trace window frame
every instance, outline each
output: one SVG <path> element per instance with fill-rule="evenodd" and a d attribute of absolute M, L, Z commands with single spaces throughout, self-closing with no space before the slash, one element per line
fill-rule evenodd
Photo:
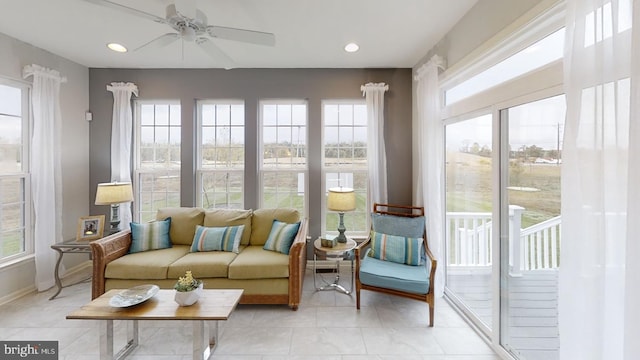
<path fill-rule="evenodd" d="M 308 155 L 309 143 L 309 105 L 307 100 L 303 99 L 290 99 L 285 98 L 281 99 L 263 99 L 258 101 L 258 154 L 257 158 L 258 174 L 258 191 L 257 191 L 259 207 L 264 209 L 265 205 L 264 197 L 265 195 L 264 190 L 265 174 L 274 173 L 279 173 L 298 174 L 302 173 L 304 177 L 304 188 L 303 211 L 301 216 L 308 217 L 309 211 L 309 159 Z M 305 153 L 305 165 L 297 167 L 293 166 L 289 169 L 276 167 L 272 168 L 264 168 L 264 154 L 265 150 L 264 137 L 264 105 L 305 105 L 305 146 L 307 150 Z"/>
<path fill-rule="evenodd" d="M 246 116 L 245 101 L 242 99 L 231 99 L 227 100 L 221 99 L 205 99 L 196 101 L 196 117 L 197 121 L 196 142 L 196 169 L 195 173 L 196 193 L 196 206 L 206 208 L 203 203 L 203 198 L 204 194 L 203 187 L 203 176 L 205 173 L 220 174 L 235 174 L 240 175 L 242 179 L 241 204 L 241 209 L 245 209 L 244 185 L 245 187 L 246 149 Z M 230 106 L 239 105 L 243 106 L 243 122 L 242 126 L 243 132 L 243 147 L 244 157 L 242 167 L 231 167 L 208 169 L 202 169 L 202 159 L 203 161 L 202 152 L 203 120 L 202 105 L 228 105 Z M 226 193 L 227 200 L 229 200 L 230 193 Z M 218 128 L 214 124 L 212 128 Z M 216 207 L 214 202 L 212 209 Z"/>
<path fill-rule="evenodd" d="M 369 175 L 368 166 L 363 170 L 355 170 L 354 168 L 342 167 L 326 167 L 325 156 L 326 151 L 325 144 L 326 135 L 325 131 L 327 127 L 325 120 L 325 105 L 349 105 L 353 106 L 358 105 L 364 105 L 366 110 L 366 99 L 326 99 L 321 101 L 321 119 L 322 123 L 321 142 L 321 178 L 322 176 L 321 187 L 322 194 L 321 201 L 321 235 L 338 235 L 337 229 L 326 229 L 328 211 L 326 207 L 327 196 L 329 188 L 343 184 L 327 185 L 327 173 L 336 173 L 340 174 L 351 172 L 354 176 L 356 173 L 365 174 L 368 181 Z M 364 213 L 365 221 L 365 229 L 361 231 L 352 230 L 347 226 L 349 232 L 349 236 L 355 238 L 366 238 L 371 226 L 370 216 L 368 215 L 372 205 L 367 181 L 366 187 L 364 191 L 365 201 L 365 206 Z M 345 217 L 353 216 L 353 212 L 345 213 Z M 363 126 L 368 132 L 368 118 L 367 123 Z M 353 125 L 349 127 L 356 128 Z M 360 193 L 356 190 L 356 194 Z"/>
<path fill-rule="evenodd" d="M 133 120 L 134 132 L 133 137 L 134 141 L 133 148 L 133 188 L 134 192 L 133 211 L 132 217 L 134 221 L 141 222 L 143 217 L 142 215 L 146 213 L 152 213 L 155 220 L 155 210 L 151 211 L 142 211 L 142 198 L 143 192 L 141 192 L 141 175 L 146 174 L 151 174 L 155 175 L 161 172 L 166 172 L 166 170 L 140 170 L 141 147 L 141 107 L 144 105 L 152 105 L 156 106 L 161 105 L 175 105 L 182 106 L 179 99 L 136 99 L 134 102 L 134 116 Z M 181 162 L 177 177 L 182 185 L 183 178 L 181 173 L 182 167 Z M 177 194 L 179 203 L 181 200 L 181 184 Z M 182 139 L 180 139 L 180 150 L 182 153 Z M 182 133 L 182 118 L 179 125 Z M 170 121 L 167 127 L 170 127 Z M 169 108 L 169 114 L 171 113 Z"/>
<path fill-rule="evenodd" d="M 22 229 L 23 233 L 24 249 L 19 253 L 7 256 L 0 257 L 0 268 L 6 267 L 32 257 L 35 255 L 35 244 L 33 234 L 33 208 L 31 191 L 30 143 L 32 126 L 31 115 L 31 85 L 29 84 L 0 77 L 0 85 L 16 88 L 21 90 L 21 106 L 22 134 L 21 155 L 22 168 L 20 172 L 0 174 L 0 179 L 16 178 L 21 179 L 22 183 L 23 220 Z"/>

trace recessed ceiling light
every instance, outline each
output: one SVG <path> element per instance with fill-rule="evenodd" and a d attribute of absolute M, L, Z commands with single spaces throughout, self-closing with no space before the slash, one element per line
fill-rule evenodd
<path fill-rule="evenodd" d="M 127 48 L 120 44 L 116 43 L 110 43 L 106 45 L 108 48 L 114 51 L 124 53 L 122 52 L 127 52 Z"/>
<path fill-rule="evenodd" d="M 358 45 L 355 43 L 347 43 L 349 44 L 345 45 L 344 50 L 347 52 L 351 52 L 349 53 L 355 52 L 359 50 L 359 45 Z"/>

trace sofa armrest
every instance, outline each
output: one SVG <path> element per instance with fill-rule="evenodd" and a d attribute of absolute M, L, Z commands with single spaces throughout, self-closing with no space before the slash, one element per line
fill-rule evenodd
<path fill-rule="evenodd" d="M 306 219 L 301 219 L 300 226 L 298 232 L 295 237 L 289 252 L 289 305 L 293 310 L 297 310 L 299 304 L 302 296 L 303 280 L 304 280 L 306 265 L 306 242 L 308 234 L 308 223 Z"/>
<path fill-rule="evenodd" d="M 92 288 L 92 299 L 97 298 L 105 292 L 105 271 L 108 263 L 128 253 L 131 242 L 131 234 L 130 230 L 126 230 L 108 236 L 90 243 L 91 254 L 93 261 Z"/>

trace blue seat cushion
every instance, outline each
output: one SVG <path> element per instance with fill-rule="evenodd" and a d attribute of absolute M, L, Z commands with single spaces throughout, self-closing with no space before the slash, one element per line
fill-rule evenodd
<path fill-rule="evenodd" d="M 369 249 L 360 264 L 359 276 L 362 284 L 417 294 L 427 294 L 429 287 L 429 276 L 426 266 L 414 266 L 402 264 L 381 260 L 368 256 Z"/>

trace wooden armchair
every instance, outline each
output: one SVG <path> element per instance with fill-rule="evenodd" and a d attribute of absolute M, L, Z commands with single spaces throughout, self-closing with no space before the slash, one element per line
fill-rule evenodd
<path fill-rule="evenodd" d="M 407 206 L 384 204 L 374 204 L 372 216 L 372 232 L 368 239 L 356 247 L 355 252 L 356 269 L 355 273 L 356 291 L 356 307 L 360 310 L 360 290 L 375 291 L 427 302 L 429 309 L 429 326 L 434 326 L 434 290 L 437 261 L 429 249 L 426 234 L 424 207 Z M 384 247 L 390 243 L 398 244 L 400 241 L 403 245 L 399 255 L 398 246 Z M 372 245 L 363 255 L 364 250 L 367 245 Z"/>

